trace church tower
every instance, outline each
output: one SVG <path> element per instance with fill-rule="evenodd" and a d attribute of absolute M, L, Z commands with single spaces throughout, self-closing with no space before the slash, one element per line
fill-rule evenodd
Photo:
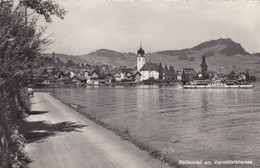
<path fill-rule="evenodd" d="M 137 71 L 141 71 L 140 70 L 143 66 L 145 63 L 145 52 L 142 48 L 142 45 L 140 45 L 140 48 L 137 52 Z"/>

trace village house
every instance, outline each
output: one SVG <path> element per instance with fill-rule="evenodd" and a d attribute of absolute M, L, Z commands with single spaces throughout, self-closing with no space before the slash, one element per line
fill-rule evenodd
<path fill-rule="evenodd" d="M 47 67 L 45 68 L 47 73 L 49 74 L 53 74 L 54 70 L 54 67 L 52 66 Z"/>
<path fill-rule="evenodd" d="M 208 78 L 212 80 L 217 77 L 217 73 L 212 71 L 207 71 L 208 77 Z"/>
<path fill-rule="evenodd" d="M 120 81 L 123 83 L 127 83 L 130 84 L 131 82 L 131 84 L 134 83 L 135 83 L 134 75 L 132 71 L 128 70 L 127 70 L 122 74 L 124 74 L 124 78 Z"/>
<path fill-rule="evenodd" d="M 77 70 L 77 75 L 84 76 L 85 76 L 85 69 L 83 68 L 81 68 Z"/>
<path fill-rule="evenodd" d="M 140 78 L 141 74 L 139 71 L 134 71 L 131 69 L 126 69 L 124 70 L 123 70 L 116 72 L 113 76 L 114 81 L 117 83 L 129 83 L 129 82 L 133 83 L 140 82 Z"/>
<path fill-rule="evenodd" d="M 121 82 L 122 78 L 123 79 L 120 72 L 118 72 L 114 74 L 113 77 L 116 83 Z"/>
<path fill-rule="evenodd" d="M 94 85 L 99 85 L 100 83 L 100 77 L 97 71 L 95 70 L 90 73 L 89 74 L 87 80 L 87 84 Z"/>
<path fill-rule="evenodd" d="M 197 74 L 195 70 L 192 68 L 184 68 L 180 71 L 187 73 L 185 74 L 196 75 Z"/>
<path fill-rule="evenodd" d="M 49 72 L 45 69 L 47 68 L 42 68 L 41 70 L 40 68 L 35 77 L 37 83 L 42 84 L 48 84 L 50 83 L 50 79 L 51 81 L 54 77 L 50 71 Z"/>
<path fill-rule="evenodd" d="M 133 76 L 133 78 L 134 78 L 136 83 L 139 83 L 141 80 L 141 73 L 138 71 L 136 71 Z"/>
<path fill-rule="evenodd" d="M 239 80 L 246 80 L 246 76 L 245 73 L 240 73 L 238 77 Z"/>
<path fill-rule="evenodd" d="M 179 83 L 182 79 L 182 72 L 178 70 L 177 72 L 176 70 L 176 78 Z"/>
<path fill-rule="evenodd" d="M 93 70 L 88 68 L 83 68 L 78 70 L 78 75 L 83 76 L 87 78 L 88 78 L 90 73 L 94 71 Z"/>
<path fill-rule="evenodd" d="M 67 72 L 61 71 L 59 72 L 55 75 L 55 78 L 58 80 L 66 80 L 70 78 L 70 76 L 69 72 L 65 73 Z"/>
<path fill-rule="evenodd" d="M 83 76 L 75 75 L 72 79 L 73 82 L 77 84 L 86 84 L 87 82 L 87 78 Z"/>
<path fill-rule="evenodd" d="M 71 79 L 75 76 L 76 76 L 78 72 L 76 70 L 70 69 L 69 72 L 70 75 L 69 75 Z"/>
<path fill-rule="evenodd" d="M 112 82 L 112 78 L 111 74 L 107 74 L 104 76 L 105 84 L 110 84 Z"/>
<path fill-rule="evenodd" d="M 125 75 L 125 79 L 128 80 L 133 80 L 134 75 L 133 77 L 134 74 L 133 73 L 129 71 L 130 72 L 126 72 Z"/>
<path fill-rule="evenodd" d="M 183 68 L 181 71 L 181 76 L 179 77 L 182 81 L 183 75 L 184 73 L 187 77 L 187 74 L 190 81 L 197 80 L 202 77 L 202 73 L 201 75 L 196 72 L 193 68 Z M 178 79 L 178 76 L 177 77 Z"/>

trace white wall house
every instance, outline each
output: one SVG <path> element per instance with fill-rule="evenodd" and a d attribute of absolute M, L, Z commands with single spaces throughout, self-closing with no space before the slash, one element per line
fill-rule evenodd
<path fill-rule="evenodd" d="M 72 77 L 76 76 L 76 72 L 73 70 L 71 70 L 69 71 L 70 75 L 69 74 L 70 78 L 74 78 Z"/>
<path fill-rule="evenodd" d="M 87 84 L 94 85 L 99 85 L 100 78 L 98 73 L 94 70 L 94 71 L 88 74 L 87 83 Z"/>
<path fill-rule="evenodd" d="M 158 65 L 154 63 L 148 62 L 146 62 L 140 70 L 141 76 L 141 81 L 151 79 L 155 79 L 155 80 L 159 79 Z"/>
<path fill-rule="evenodd" d="M 120 72 L 119 72 L 115 74 L 114 77 L 115 81 L 117 82 L 121 82 L 123 78 Z"/>

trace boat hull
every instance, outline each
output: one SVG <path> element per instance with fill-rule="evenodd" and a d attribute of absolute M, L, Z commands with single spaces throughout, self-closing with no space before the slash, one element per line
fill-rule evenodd
<path fill-rule="evenodd" d="M 219 86 L 203 85 L 183 85 L 183 89 L 230 89 L 234 88 L 239 89 L 251 89 L 255 86 L 251 85 L 229 85 Z"/>

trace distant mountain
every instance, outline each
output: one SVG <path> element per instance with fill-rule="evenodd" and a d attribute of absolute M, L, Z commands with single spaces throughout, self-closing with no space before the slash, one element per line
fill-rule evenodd
<path fill-rule="evenodd" d="M 65 54 L 55 53 L 55 58 L 64 63 L 69 62 L 67 61 L 71 60 L 75 63 L 81 63 L 85 61 L 83 60 L 79 57 L 78 56 L 70 55 Z M 43 53 L 45 54 L 41 54 L 41 58 L 42 57 L 46 56 L 45 57 L 53 58 L 53 55 L 48 53 Z"/>
<path fill-rule="evenodd" d="M 260 74 L 260 58 L 258 54 L 251 54 L 246 51 L 240 44 L 235 42 L 229 38 L 225 39 L 221 38 L 220 39 L 208 41 L 202 43 L 194 47 L 180 50 L 168 50 L 151 53 L 146 53 L 146 61 L 165 64 L 172 65 L 177 69 L 188 68 L 193 68 L 198 71 L 200 70 L 200 65 L 202 56 L 206 55 L 206 61 L 210 71 L 217 71 L 221 73 L 228 73 L 232 70 L 239 71 L 250 70 L 250 72 L 256 74 Z M 105 49 L 101 49 L 90 53 L 77 56 L 66 55 L 62 54 L 55 54 L 55 56 L 66 62 L 66 61 L 71 60 L 77 63 L 101 64 L 105 64 L 118 67 L 121 66 L 133 67 L 136 66 L 136 53 L 123 53 L 111 50 Z"/>
<path fill-rule="evenodd" d="M 232 56 L 240 54 L 243 55 L 249 55 L 249 53 L 245 51 L 243 47 L 238 43 L 235 42 L 230 39 L 222 39 L 221 37 L 221 39 L 204 42 L 190 49 L 176 50 L 171 50 L 156 52 L 159 54 L 164 55 L 177 56 L 182 60 L 188 59 L 188 55 L 196 54 L 200 53 L 201 55 L 212 56 L 216 55 L 217 54 L 222 54 L 228 56 Z"/>
<path fill-rule="evenodd" d="M 123 66 L 134 67 L 136 63 L 136 54 L 132 53 L 122 53 L 111 50 L 105 49 L 101 49 L 84 55 L 78 56 L 78 57 L 88 63 L 93 64 L 105 64 L 113 66 Z"/>
<path fill-rule="evenodd" d="M 151 59 L 154 62 L 160 62 L 164 63 L 171 64 L 177 69 L 188 68 L 193 68 L 198 71 L 200 70 L 200 65 L 202 56 L 206 56 L 206 60 L 208 67 L 210 71 L 216 71 L 222 73 L 228 73 L 233 70 L 242 72 L 240 71 L 250 70 L 250 72 L 256 74 L 260 74 L 260 57 L 249 53 L 238 43 L 235 42 L 229 38 L 225 39 L 220 38 L 222 39 L 207 41 L 202 43 L 192 48 L 179 50 L 172 50 L 160 51 L 153 53 L 147 54 L 147 57 Z"/>
<path fill-rule="evenodd" d="M 244 55 L 248 55 L 249 53 L 245 51 L 243 47 L 240 44 L 233 41 L 229 38 L 230 39 L 222 39 L 222 38 L 217 40 L 213 40 L 206 42 L 202 43 L 192 48 L 192 50 L 197 51 L 202 51 L 206 49 L 211 49 L 211 50 L 216 52 L 217 51 L 220 53 L 218 54 L 224 54 L 228 56 L 233 56 L 239 54 Z M 216 48 L 217 46 L 218 48 Z M 215 49 L 219 49 L 217 50 Z"/>

